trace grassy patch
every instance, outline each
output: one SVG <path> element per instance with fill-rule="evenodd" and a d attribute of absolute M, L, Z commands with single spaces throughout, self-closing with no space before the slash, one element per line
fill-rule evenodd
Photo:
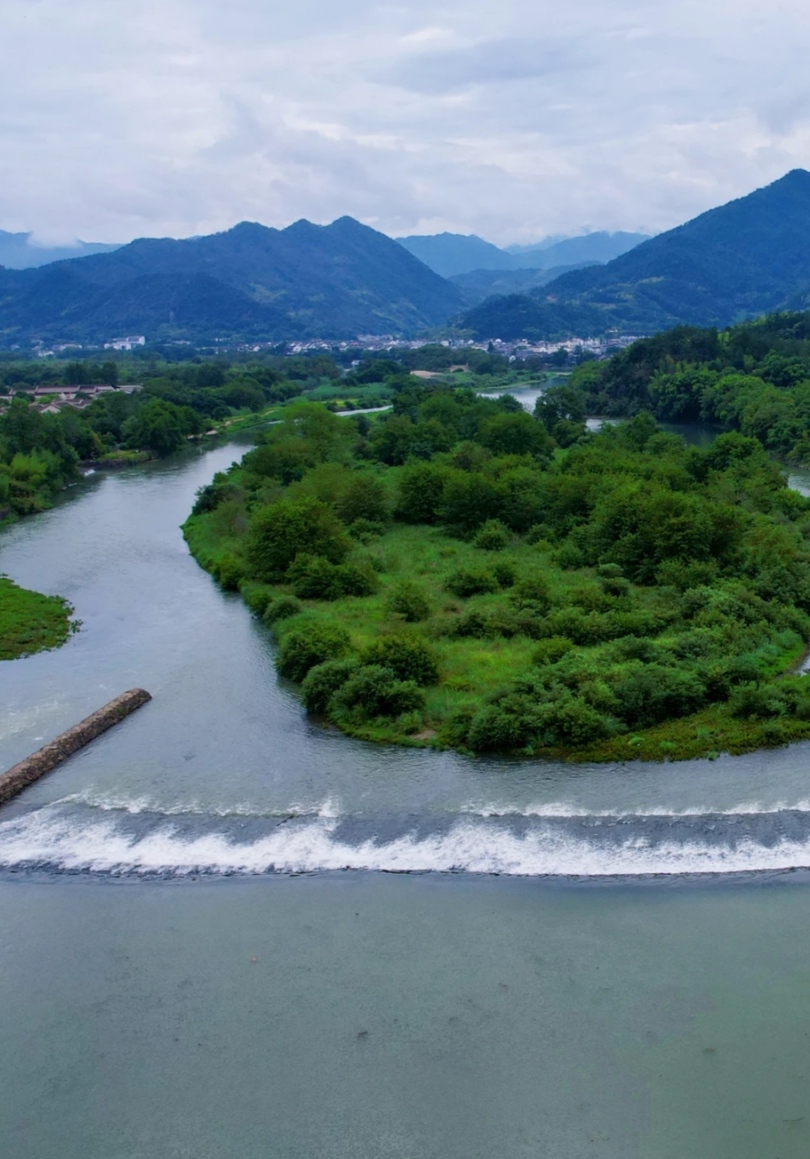
<path fill-rule="evenodd" d="M 21 588 L 4 576 L 0 576 L 0 660 L 12 660 L 59 647 L 64 644 L 72 633 L 78 630 L 78 622 L 70 620 L 72 608 L 62 597 L 50 597 Z"/>

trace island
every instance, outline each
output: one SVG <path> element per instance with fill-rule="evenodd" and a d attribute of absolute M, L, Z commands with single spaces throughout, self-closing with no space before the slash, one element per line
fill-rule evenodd
<path fill-rule="evenodd" d="M 364 740 L 580 761 L 668 760 L 738 753 L 810 737 L 810 681 L 798 673 L 810 640 L 810 502 L 794 491 L 758 439 L 732 428 L 703 450 L 662 429 L 646 410 L 595 433 L 585 423 L 588 383 L 578 387 L 576 381 L 547 389 L 531 415 L 512 397 L 485 398 L 465 385 L 407 377 L 399 380 L 389 413 L 341 417 L 315 403 L 291 402 L 242 461 L 201 489 L 183 532 L 196 559 L 227 590 L 238 591 L 275 637 L 278 674 L 299 686 L 303 706 L 313 717 Z"/>

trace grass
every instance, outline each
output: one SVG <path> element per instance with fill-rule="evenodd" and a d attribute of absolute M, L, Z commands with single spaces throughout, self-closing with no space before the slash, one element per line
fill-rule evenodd
<path fill-rule="evenodd" d="M 387 608 L 390 588 L 403 578 L 417 583 L 431 603 L 430 619 L 417 626 L 429 639 L 439 659 L 441 683 L 426 690 L 426 708 L 417 724 L 411 715 L 398 719 L 382 719 L 340 724 L 346 734 L 373 742 L 452 748 L 447 725 L 458 715 L 477 710 L 490 697 L 509 686 L 528 671 L 538 642 L 526 637 L 486 639 L 448 637 L 442 633 L 447 620 L 461 612 L 494 610 L 508 599 L 504 592 L 459 599 L 446 591 L 447 575 L 460 568 L 480 569 L 495 561 L 511 563 L 518 572 L 541 570 L 548 582 L 553 603 L 566 604 L 594 580 L 588 573 L 563 571 L 553 564 L 547 549 L 520 544 L 496 553 L 485 552 L 464 541 L 448 538 L 439 528 L 397 525 L 367 547 L 358 547 L 357 556 L 372 561 L 379 577 L 379 590 L 371 597 L 341 599 L 335 602 L 302 601 L 306 610 L 347 629 L 358 653 L 381 636 L 402 629 L 404 623 Z M 665 761 L 713 757 L 721 753 L 738 754 L 810 738 L 810 722 L 790 717 L 768 720 L 749 720 L 732 717 L 727 704 L 714 704 L 695 714 L 577 748 L 547 748 L 535 750 L 535 757 L 580 762 Z M 189 518 L 183 530 L 193 555 L 206 570 L 215 571 L 222 557 L 240 555 L 241 534 L 225 532 L 215 513 Z M 807 644 L 789 631 L 775 638 L 757 658 L 762 671 L 772 677 L 792 670 L 804 654 Z M 634 588 L 639 607 L 653 606 L 656 597 L 654 589 Z M 273 631 L 278 641 L 298 624 L 298 616 L 275 625 Z M 242 594 L 247 599 L 263 585 L 243 583 Z M 605 645 L 580 648 L 598 658 Z M 282 585 L 269 589 L 275 594 L 292 592 Z"/>
<path fill-rule="evenodd" d="M 13 660 L 62 646 L 74 631 L 78 631 L 79 623 L 70 619 L 73 608 L 61 597 L 47 596 L 21 588 L 7 577 L 0 575 L 0 660 Z"/>

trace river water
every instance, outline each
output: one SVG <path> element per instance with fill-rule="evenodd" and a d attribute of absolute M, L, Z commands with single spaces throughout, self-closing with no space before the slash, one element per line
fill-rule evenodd
<path fill-rule="evenodd" d="M 269 635 L 235 596 L 223 594 L 189 556 L 178 529 L 198 488 L 245 450 L 235 444 L 171 462 L 89 478 L 54 509 L 2 533 L 0 567 L 19 583 L 69 597 L 84 627 L 62 650 L 0 665 L 0 765 L 7 766 L 128 687 L 146 686 L 155 700 L 0 813 L 0 1155 L 18 1159 L 530 1159 L 684 1159 L 794 1159 L 810 1149 L 810 746 L 717 761 L 662 765 L 572 766 L 491 760 L 368 746 L 307 722 L 294 691 L 276 678 Z"/>

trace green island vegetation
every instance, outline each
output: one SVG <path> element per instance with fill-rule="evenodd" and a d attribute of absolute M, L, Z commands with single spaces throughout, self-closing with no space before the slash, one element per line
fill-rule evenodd
<path fill-rule="evenodd" d="M 61 490 L 78 480 L 82 462 L 99 467 L 126 466 L 175 453 L 206 433 L 229 433 L 274 421 L 285 403 L 294 398 L 323 403 L 329 410 L 370 409 L 388 406 L 412 368 L 434 373 L 447 373 L 459 354 L 441 346 L 395 352 L 393 357 L 380 357 L 353 350 L 342 351 L 340 361 L 328 352 L 286 357 L 269 352 L 216 354 L 180 346 L 150 348 L 109 361 L 21 360 L 11 354 L 0 355 L 0 522 L 47 509 Z M 464 351 L 465 365 L 454 374 L 459 381 L 485 383 L 495 388 L 537 379 L 536 367 L 526 364 L 512 370 L 504 358 L 478 350 Z M 99 384 L 122 387 L 93 398 L 89 391 L 82 408 L 59 404 L 57 414 L 45 410 L 59 395 L 60 386 Z M 135 383 L 143 389 L 127 391 Z"/>
<path fill-rule="evenodd" d="M 62 597 L 47 596 L 19 587 L 6 576 L 0 575 L 0 660 L 12 660 L 22 658 L 38 652 L 59 647 L 79 628 L 79 622 L 71 620 L 72 608 Z"/>
<path fill-rule="evenodd" d="M 591 362 L 574 370 L 570 384 L 583 394 L 588 413 L 612 416 L 629 416 L 646 410 L 662 421 L 704 422 L 757 439 L 770 454 L 781 461 L 798 465 L 810 464 L 810 313 L 782 313 L 723 330 L 682 327 L 639 341 L 606 362 Z"/>
<path fill-rule="evenodd" d="M 352 735 L 370 740 L 581 760 L 674 759 L 747 751 L 810 737 L 810 681 L 794 674 L 810 641 L 810 501 L 791 490 L 759 439 L 733 429 L 703 450 L 661 430 L 648 412 L 593 434 L 584 424 L 588 394 L 616 362 L 576 370 L 574 383 L 549 387 L 530 416 L 511 395 L 488 399 L 455 381 L 391 378 L 392 408 L 386 415 L 338 417 L 318 403 L 293 401 L 241 461 L 201 490 L 183 532 L 195 557 L 225 589 L 239 592 L 276 638 L 279 675 L 299 685 L 306 710 Z"/>

